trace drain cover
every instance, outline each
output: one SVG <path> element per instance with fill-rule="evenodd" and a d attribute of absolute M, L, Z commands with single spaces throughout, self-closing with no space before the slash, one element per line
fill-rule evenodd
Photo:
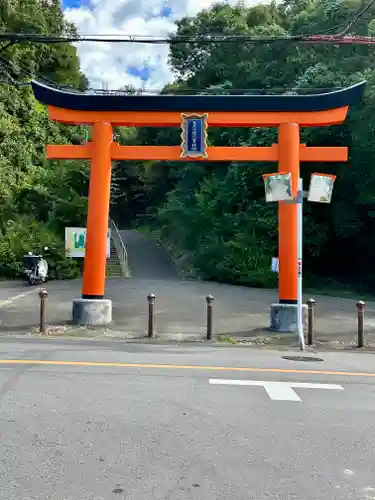
<path fill-rule="evenodd" d="M 323 360 L 323 359 L 315 357 L 301 356 L 283 356 L 282 359 L 294 361 L 313 362 L 322 362 Z"/>

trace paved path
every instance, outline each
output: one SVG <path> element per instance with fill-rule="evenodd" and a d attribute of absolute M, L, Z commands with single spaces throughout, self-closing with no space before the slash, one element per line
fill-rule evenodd
<path fill-rule="evenodd" d="M 106 296 L 113 301 L 113 323 L 110 334 L 117 335 L 129 335 L 140 337 L 146 333 L 148 308 L 147 297 L 148 293 L 156 293 L 155 328 L 158 336 L 179 341 L 185 339 L 197 340 L 204 338 L 206 322 L 206 305 L 205 298 L 209 293 L 215 297 L 214 308 L 214 333 L 234 337 L 250 337 L 261 334 L 266 335 L 270 334 L 265 330 L 269 325 L 269 305 L 278 299 L 276 292 L 215 283 L 194 281 L 111 278 L 107 280 Z M 0 287 L 0 331 L 28 331 L 39 323 L 39 300 L 36 288 L 31 288 L 23 283 L 2 283 Z M 316 296 L 316 328 L 318 340 L 331 341 L 356 340 L 356 306 L 354 300 Z M 74 281 L 49 282 L 46 287 L 49 293 L 47 322 L 53 325 L 65 325 L 71 316 L 72 300 L 81 295 L 81 280 Z M 375 342 L 375 303 L 368 302 L 366 306 L 365 325 L 365 338 Z"/>
<path fill-rule="evenodd" d="M 128 253 L 129 266 L 131 270 L 132 277 L 151 280 L 155 279 L 176 280 L 177 274 L 164 250 L 158 246 L 154 242 L 138 231 L 132 230 L 122 230 L 120 233 Z"/>
<path fill-rule="evenodd" d="M 297 363 L 285 360 L 276 352 L 204 347 L 161 347 L 109 344 L 104 346 L 54 341 L 0 342 L 0 400 L 1 418 L 0 497 L 9 500 L 202 500 L 343 500 L 373 500 L 375 496 L 374 436 L 373 425 L 375 414 L 375 379 L 373 355 L 362 355 L 326 353 L 322 363 Z M 216 385 L 210 380 L 240 380 L 250 385 Z M 291 385 L 299 399 L 292 400 L 279 397 Z M 272 397 L 266 389 L 277 385 L 279 398 Z"/>
<path fill-rule="evenodd" d="M 155 331 L 159 338 L 178 341 L 185 340 L 200 340 L 204 338 L 206 329 L 206 296 L 211 294 L 215 297 L 214 306 L 214 334 L 237 338 L 243 338 L 268 335 L 270 304 L 277 301 L 277 293 L 273 291 L 191 280 L 185 281 L 178 279 L 175 271 L 164 251 L 142 234 L 135 231 L 122 231 L 123 238 L 128 250 L 132 275 L 132 279 L 118 278 L 108 278 L 106 286 L 106 297 L 113 301 L 113 322 L 107 335 L 122 337 L 127 336 L 139 338 L 147 334 L 148 310 L 147 296 L 151 293 L 156 294 L 155 317 Z M 31 288 L 23 282 L 0 283 L 0 332 L 29 332 L 39 324 L 39 309 L 38 288 Z M 316 340 L 327 342 L 353 342 L 356 338 L 356 307 L 355 300 L 315 296 L 316 302 Z M 51 325 L 64 328 L 71 318 L 72 300 L 81 296 L 81 281 L 49 282 L 46 287 L 49 292 L 47 322 Z M 375 303 L 367 302 L 365 314 L 365 339 L 371 341 L 375 348 Z"/>

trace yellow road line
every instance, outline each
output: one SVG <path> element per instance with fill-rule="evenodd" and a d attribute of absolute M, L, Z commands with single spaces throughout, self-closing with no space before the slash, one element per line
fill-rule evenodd
<path fill-rule="evenodd" d="M 94 367 L 138 368 L 163 369 L 186 370 L 217 371 L 224 371 L 262 373 L 282 373 L 289 374 L 294 373 L 298 374 L 351 376 L 352 377 L 375 377 L 375 373 L 338 371 L 320 370 L 291 369 L 271 368 L 239 367 L 212 366 L 198 365 L 184 365 L 162 364 L 136 363 L 106 362 L 76 361 L 53 361 L 25 359 L 18 359 L 14 360 L 0 359 L 0 365 L 34 365 L 57 366 L 71 366 Z"/>

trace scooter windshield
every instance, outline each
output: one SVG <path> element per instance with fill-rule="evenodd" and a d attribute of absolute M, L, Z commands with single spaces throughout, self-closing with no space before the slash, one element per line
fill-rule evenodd
<path fill-rule="evenodd" d="M 27 255 L 28 256 L 24 256 L 24 265 L 26 269 L 32 269 L 36 267 L 39 261 L 39 259 L 37 256 L 33 256 Z"/>

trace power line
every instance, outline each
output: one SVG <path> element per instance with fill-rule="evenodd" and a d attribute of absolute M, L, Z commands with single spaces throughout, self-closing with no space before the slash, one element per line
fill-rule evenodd
<path fill-rule="evenodd" d="M 169 43 L 173 44 L 182 43 L 205 43 L 209 44 L 214 43 L 237 43 L 235 42 L 270 43 L 276 41 L 286 41 L 301 37 L 253 37 L 242 35 L 225 35 L 185 36 L 181 35 L 177 36 L 159 36 L 125 35 L 114 37 L 113 35 L 69 36 L 64 37 L 33 34 L 11 33 L 0 33 L 0 40 L 9 40 L 13 43 L 17 43 L 30 42 L 46 44 L 65 43 L 88 42 L 119 43 L 163 44 Z"/>
<path fill-rule="evenodd" d="M 245 35 L 206 35 L 192 36 L 171 34 L 166 37 L 155 35 L 128 35 L 116 37 L 112 35 L 94 35 L 62 36 L 16 33 L 0 33 L 0 40 L 9 42 L 0 49 L 0 54 L 10 46 L 16 43 L 30 42 L 46 44 L 84 42 L 84 41 L 114 43 L 168 44 L 191 43 L 207 44 L 216 43 L 258 43 L 263 44 L 281 42 L 320 44 L 331 43 L 341 45 L 345 44 L 364 45 L 375 45 L 375 37 L 360 36 L 356 35 L 346 36 L 351 27 L 362 18 L 365 13 L 375 4 L 375 0 L 371 0 L 368 4 L 358 10 L 343 30 L 337 34 L 328 34 L 338 28 L 327 29 L 326 34 L 304 34 L 279 37 L 253 37 Z M 13 64 L 0 57 L 0 65 L 10 77 L 11 82 L 0 80 L 0 84 L 21 85 L 28 85 L 30 82 L 21 82 L 13 79 L 12 74 L 16 74 Z M 223 92 L 238 94 L 249 92 L 265 93 L 265 89 L 231 89 Z M 64 87 L 70 90 L 69 86 L 60 86 L 43 75 L 37 74 L 40 79 L 55 87 Z M 115 93 L 130 94 L 126 91 L 105 91 L 98 89 L 88 89 L 96 93 Z M 27 78 L 34 77 L 29 70 L 22 69 L 22 62 L 18 62 L 21 71 Z M 152 91 L 145 89 L 137 89 L 135 93 L 159 93 L 163 91 Z M 322 89 L 319 91 L 334 90 L 330 89 Z M 199 91 L 207 92 L 207 88 Z M 307 91 L 312 89 L 297 89 Z M 285 91 L 296 89 L 281 89 Z M 315 93 L 320 89 L 314 89 Z"/>
<path fill-rule="evenodd" d="M 350 36 L 346 35 L 353 26 L 363 17 L 365 13 L 369 11 L 372 6 L 375 5 L 375 0 L 371 0 L 368 4 L 358 10 L 351 19 L 343 30 L 336 34 L 331 35 L 327 32 L 326 34 L 302 35 L 299 41 L 303 43 L 312 43 L 316 44 L 332 43 L 338 45 L 375 45 L 375 37 L 369 36 L 350 35 Z"/>
<path fill-rule="evenodd" d="M 297 42 L 307 44 L 322 44 L 345 45 L 375 45 L 375 37 L 365 36 L 359 36 L 355 35 L 351 36 L 331 35 L 310 35 L 312 36 L 304 37 Z"/>
<path fill-rule="evenodd" d="M 65 36 L 50 34 L 49 35 L 37 33 L 20 33 L 10 32 L 0 33 L 0 40 L 10 40 L 10 44 L 31 41 L 48 44 L 66 42 L 81 42 L 85 41 L 94 42 L 121 43 L 193 43 L 197 42 L 204 43 L 229 42 L 243 41 L 268 43 L 274 41 L 297 41 L 302 37 L 306 37 L 322 35 L 327 35 L 340 29 L 340 25 L 325 30 L 325 33 L 303 33 L 281 37 L 253 37 L 245 35 L 224 35 L 220 33 L 212 33 L 202 34 L 198 36 L 184 35 L 177 35 L 173 32 L 166 35 L 147 35 L 133 34 L 117 36 L 112 34 L 83 34 L 72 36 Z M 373 4 L 375 0 L 370 0 L 370 4 L 360 9 L 353 17 L 344 30 L 336 35 L 339 36 L 346 33 L 350 28 Z"/>
<path fill-rule="evenodd" d="M 63 87 L 39 72 L 31 72 L 26 64 L 21 60 L 17 61 L 17 70 L 15 67 L 13 62 L 6 60 L 0 53 L 0 65 L 6 72 L 15 85 L 29 85 L 31 80 L 36 78 L 40 81 L 45 83 L 52 87 L 59 88 Z M 20 78 L 27 80 L 21 83 Z M 69 85 L 65 87 L 70 88 Z M 10 84 L 9 80 L 7 83 Z M 13 78 L 15 76 L 16 80 Z"/>
<path fill-rule="evenodd" d="M 330 34 L 340 27 L 327 29 L 325 33 L 310 33 L 273 37 L 257 37 L 245 35 L 233 35 L 211 34 L 194 36 L 186 35 L 176 35 L 172 33 L 165 36 L 155 35 L 141 35 L 133 34 L 117 36 L 113 35 L 80 35 L 72 36 L 44 35 L 36 33 L 16 33 L 12 32 L 4 33 L 0 33 L 0 40 L 9 42 L 1 51 L 5 50 L 9 46 L 16 43 L 30 42 L 46 44 L 90 42 L 115 43 L 165 44 L 198 43 L 202 44 L 221 43 L 270 43 L 281 42 L 338 43 L 346 35 L 353 25 L 359 21 L 363 16 L 375 4 L 375 0 L 371 0 L 368 4 L 359 9 L 341 32 L 334 34 Z M 349 44 L 371 44 L 375 43 L 375 37 L 358 37 L 354 35 L 343 41 Z"/>
<path fill-rule="evenodd" d="M 369 11 L 372 6 L 375 5 L 375 0 L 370 0 L 370 2 L 366 5 L 358 10 L 357 12 L 350 21 L 343 31 L 338 34 L 337 36 L 344 36 L 353 26 L 356 23 L 362 18 L 365 13 Z"/>
<path fill-rule="evenodd" d="M 80 36 L 68 37 L 58 37 L 35 35 L 29 35 L 6 33 L 0 33 L 0 40 L 11 40 L 13 44 L 29 42 L 34 43 L 48 44 L 90 42 L 115 43 L 163 44 L 168 44 L 172 45 L 181 44 L 194 44 L 207 45 L 220 43 L 253 44 L 292 43 L 333 44 L 341 45 L 345 44 L 358 45 L 371 45 L 375 44 L 375 37 L 354 35 L 350 36 L 345 36 L 341 34 L 333 35 L 297 35 L 281 37 L 254 37 L 243 35 L 219 35 L 215 36 L 211 35 L 199 36 L 179 36 L 170 38 L 151 36 L 145 36 L 130 35 L 114 38 L 107 38 L 101 35 L 97 36 L 84 37 Z"/>

